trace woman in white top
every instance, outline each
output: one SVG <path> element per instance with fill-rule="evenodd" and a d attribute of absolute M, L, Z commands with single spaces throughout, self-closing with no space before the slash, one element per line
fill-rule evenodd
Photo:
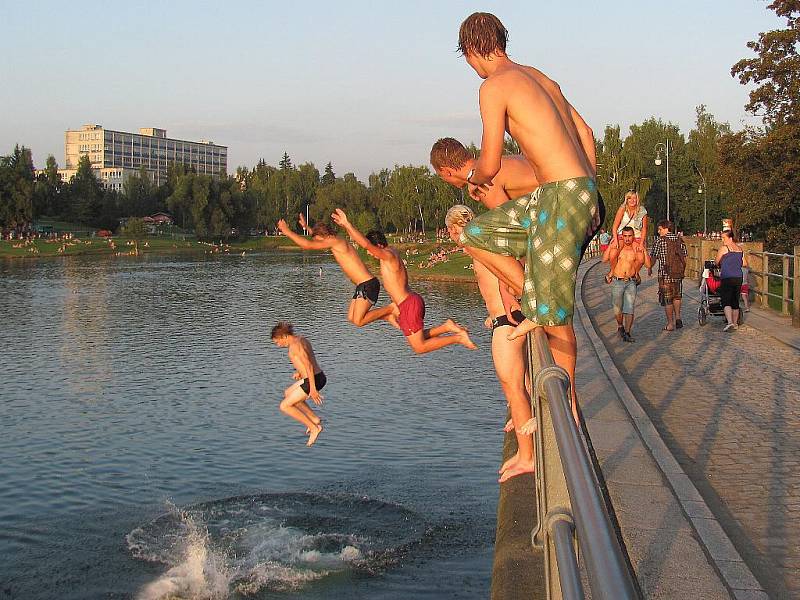
<path fill-rule="evenodd" d="M 635 242 L 645 248 L 645 242 L 648 225 L 647 211 L 641 203 L 638 193 L 631 190 L 626 193 L 624 201 L 617 211 L 612 229 L 616 235 L 613 243 L 619 248 L 622 243 L 622 229 L 629 226 L 634 229 Z"/>

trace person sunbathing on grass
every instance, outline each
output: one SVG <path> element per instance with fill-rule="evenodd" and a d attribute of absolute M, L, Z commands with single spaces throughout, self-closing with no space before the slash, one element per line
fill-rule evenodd
<path fill-rule="evenodd" d="M 369 270 L 359 256 L 357 251 L 345 240 L 337 236 L 333 230 L 325 223 L 316 223 L 313 228 L 309 228 L 304 217 L 301 213 L 298 221 L 303 229 L 310 232 L 311 240 L 299 235 L 292 231 L 284 219 L 278 221 L 278 229 L 299 247 L 305 250 L 330 250 L 343 272 L 356 286 L 354 294 L 348 309 L 348 321 L 360 328 L 376 320 L 385 320 L 397 328 L 397 320 L 394 315 L 395 307 L 392 303 L 375 309 L 380 291 L 380 282 Z"/>
<path fill-rule="evenodd" d="M 381 275 L 387 292 L 397 308 L 398 324 L 400 329 L 415 353 L 421 354 L 437 350 L 449 345 L 459 344 L 473 350 L 478 348 L 470 338 L 466 329 L 449 319 L 440 325 L 429 329 L 424 329 L 425 304 L 422 297 L 409 288 L 407 270 L 398 251 L 389 246 L 384 234 L 378 231 L 371 231 L 365 236 L 349 222 L 344 211 L 338 208 L 332 215 L 334 222 L 344 228 L 355 242 L 380 262 Z"/>

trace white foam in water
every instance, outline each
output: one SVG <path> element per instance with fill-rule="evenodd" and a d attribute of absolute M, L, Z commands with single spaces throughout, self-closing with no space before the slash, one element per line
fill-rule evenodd
<path fill-rule="evenodd" d="M 205 525 L 198 525 L 195 521 L 202 517 L 191 515 L 173 509 L 172 513 L 178 520 L 178 529 L 165 531 L 137 528 L 127 536 L 129 547 L 134 556 L 146 560 L 162 562 L 171 566 L 167 572 L 141 590 L 136 598 L 140 600 L 187 599 L 214 600 L 227 598 L 232 591 L 246 595 L 253 594 L 265 587 L 275 590 L 294 590 L 334 572 L 347 569 L 351 563 L 363 559 L 363 554 L 354 544 L 359 542 L 353 535 L 343 537 L 349 543 L 336 552 L 322 552 L 316 549 L 319 544 L 331 540 L 326 534 L 308 535 L 294 528 L 282 526 L 276 519 L 266 518 L 248 527 L 224 527 L 223 539 L 212 541 Z M 337 540 L 343 536 L 334 535 Z"/>
<path fill-rule="evenodd" d="M 225 566 L 223 558 L 209 549 L 207 532 L 201 533 L 190 518 L 183 516 L 189 532 L 184 543 L 182 560 L 155 581 L 144 587 L 136 598 L 140 600 L 159 600 L 165 598 L 190 598 L 200 600 L 213 600 L 227 597 L 231 579 L 231 575 Z"/>

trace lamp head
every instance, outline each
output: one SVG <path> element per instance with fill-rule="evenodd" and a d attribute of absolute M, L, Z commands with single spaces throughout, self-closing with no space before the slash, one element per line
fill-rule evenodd
<path fill-rule="evenodd" d="M 660 166 L 662 162 L 660 155 L 660 152 L 656 157 L 654 161 L 654 163 L 656 166 Z"/>

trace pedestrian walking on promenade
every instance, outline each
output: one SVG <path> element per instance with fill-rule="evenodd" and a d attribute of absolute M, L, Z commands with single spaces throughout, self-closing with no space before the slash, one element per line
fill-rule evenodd
<path fill-rule="evenodd" d="M 685 271 L 687 251 L 685 244 L 681 238 L 674 233 L 674 224 L 668 220 L 661 220 L 657 227 L 658 236 L 650 252 L 651 261 L 658 261 L 658 280 L 659 284 L 658 295 L 660 305 L 664 307 L 667 322 L 663 329 L 669 331 L 682 328 L 683 324 L 681 319 L 682 283 Z M 648 275 L 652 277 L 652 264 L 648 269 Z"/>
<path fill-rule="evenodd" d="M 732 231 L 728 230 L 722 232 L 722 244 L 719 249 L 715 261 L 720 268 L 720 276 L 721 282 L 719 290 L 721 302 L 724 310 L 727 322 L 722 331 L 728 332 L 738 329 L 739 309 L 739 298 L 743 282 L 742 269 L 749 266 L 743 250 L 736 242 Z"/>
<path fill-rule="evenodd" d="M 619 250 L 614 246 L 609 246 L 603 254 L 602 261 L 610 263 L 611 269 L 606 276 L 606 282 L 611 284 L 611 290 L 612 302 L 618 326 L 618 333 L 624 342 L 634 342 L 632 335 L 632 329 L 637 288 L 641 281 L 639 273 L 642 267 L 651 265 L 650 258 L 639 244 L 635 243 L 635 233 L 633 227 L 625 226 L 622 230 L 622 246 Z"/>

